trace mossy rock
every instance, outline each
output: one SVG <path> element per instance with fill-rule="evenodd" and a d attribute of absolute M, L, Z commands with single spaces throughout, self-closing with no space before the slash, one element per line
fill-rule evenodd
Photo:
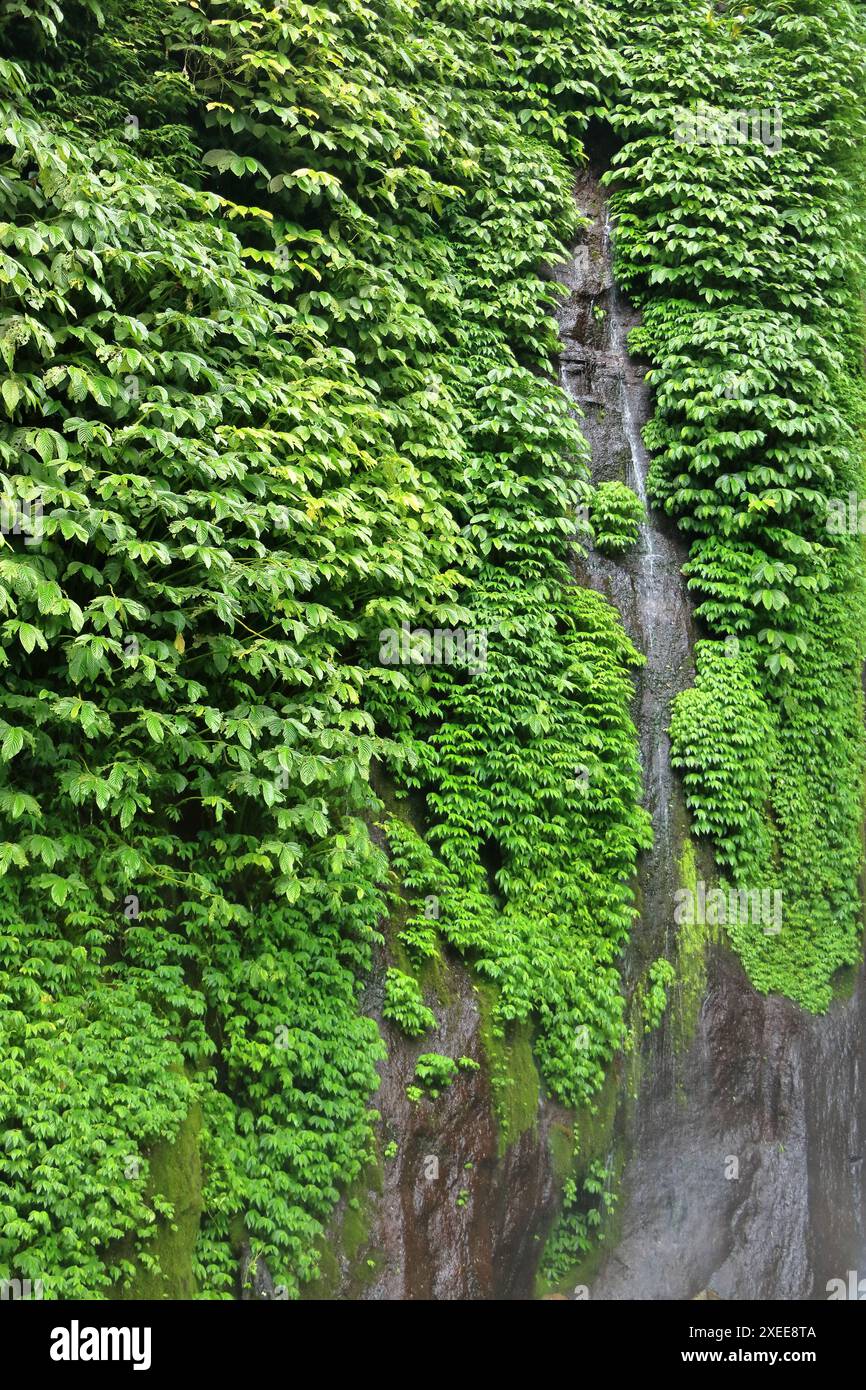
<path fill-rule="evenodd" d="M 520 1136 L 537 1125 L 540 1090 L 539 1074 L 533 1053 L 531 1025 L 527 1023 L 513 1023 L 505 1026 L 494 1019 L 498 993 L 493 983 L 483 982 L 475 985 L 480 1013 L 480 1036 L 489 1070 L 499 1137 L 499 1152 L 500 1158 Z"/>
<path fill-rule="evenodd" d="M 200 1106 L 194 1103 L 183 1122 L 174 1140 L 157 1142 L 149 1156 L 149 1175 L 146 1193 L 148 1202 L 157 1196 L 172 1204 L 173 1218 L 157 1215 L 152 1238 L 146 1244 L 146 1253 L 156 1261 L 158 1268 L 145 1267 L 136 1251 L 131 1235 L 111 1248 L 112 1262 L 129 1261 L 137 1267 L 129 1283 L 114 1289 L 108 1297 L 125 1300 L 193 1300 L 197 1293 L 193 1259 L 203 1209 L 200 1140 L 202 1118 Z"/>

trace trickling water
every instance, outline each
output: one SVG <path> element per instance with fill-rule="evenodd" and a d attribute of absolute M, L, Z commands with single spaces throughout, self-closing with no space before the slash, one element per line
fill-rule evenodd
<path fill-rule="evenodd" d="M 650 516 L 647 489 L 649 458 L 633 409 L 632 397 L 637 395 L 639 407 L 646 407 L 646 394 L 642 374 L 637 370 L 629 355 L 627 337 L 634 320 L 623 300 L 615 282 L 610 282 L 611 316 L 610 341 L 614 365 L 619 381 L 619 404 L 624 434 L 629 447 L 628 482 L 643 504 L 647 517 L 640 529 L 639 550 L 645 558 L 649 588 L 654 588 L 657 544 L 654 524 Z M 609 268 L 613 262 L 613 236 L 609 207 L 605 202 L 602 223 L 602 264 Z M 651 628 L 646 635 L 651 646 L 654 632 Z"/>
<path fill-rule="evenodd" d="M 687 1299 L 710 1287 L 723 1298 L 825 1298 L 827 1280 L 855 1271 L 866 1280 L 866 1221 L 862 1176 L 866 1161 L 866 1095 L 861 1093 L 859 1060 L 866 1050 L 866 989 L 859 974 L 850 997 L 817 1020 L 785 1000 L 758 996 L 729 950 L 713 946 L 693 959 L 674 990 L 675 1001 L 691 991 L 700 1005 L 689 1037 L 667 1012 L 661 1027 L 642 1041 L 637 1098 L 630 1099 L 624 1070 L 608 1167 L 614 1168 L 613 1149 L 627 1156 L 619 1193 L 619 1231 L 590 1290 L 592 1299 Z M 343 1297 L 374 1299 L 531 1297 L 535 1269 L 557 1202 L 549 1136 L 567 1133 L 569 1118 L 547 1099 L 539 1106 L 538 1123 L 500 1155 L 490 1080 L 483 1071 L 462 1073 L 429 1113 L 406 1097 L 419 1051 L 431 1045 L 451 1055 L 484 1056 L 480 1009 L 470 974 L 459 961 L 449 959 L 437 1035 L 412 1041 L 382 1020 L 389 1053 L 377 1102 L 386 1136 L 399 1139 L 398 1152 L 386 1165 L 381 1192 L 370 1194 L 362 1281 L 335 1234 L 336 1288 Z M 640 863 L 640 915 L 623 962 L 626 990 L 662 953 L 676 960 L 673 900 L 686 823 L 678 780 L 672 775 L 667 734 L 672 698 L 692 681 L 692 615 L 681 573 L 685 552 L 672 528 L 651 509 L 637 546 L 617 560 L 592 551 L 574 563 L 577 579 L 608 596 L 646 662 L 636 680 L 635 715 L 655 847 Z M 627 339 L 638 318 L 614 284 L 611 268 L 611 229 L 598 179 L 586 175 L 577 192 L 591 225 L 558 276 L 572 289 L 560 312 L 562 386 L 581 412 L 595 481 L 625 480 L 645 499 L 648 459 L 640 434 L 651 406 L 642 366 L 628 356 Z M 381 1020 L 386 960 L 382 951 L 362 1004 Z M 443 1161 L 439 1182 L 418 1181 L 433 1156 Z"/>
<path fill-rule="evenodd" d="M 681 572 L 686 553 L 671 527 L 662 525 L 650 508 L 647 492 L 648 454 L 640 432 L 650 413 L 650 394 L 643 367 L 628 354 L 628 338 L 639 317 L 615 285 L 611 269 L 614 236 L 608 206 L 595 178 L 585 177 L 578 190 L 578 203 L 591 222 L 570 263 L 556 271 L 573 292 L 558 312 L 561 337 L 560 380 L 565 393 L 580 408 L 582 429 L 590 445 L 593 482 L 616 480 L 630 485 L 648 512 L 636 546 L 620 558 L 608 558 L 593 550 L 574 564 L 578 579 L 604 593 L 618 609 L 630 638 L 647 659 L 638 676 L 636 721 L 639 729 L 647 807 L 653 820 L 656 849 L 642 866 L 642 886 L 659 908 L 659 921 L 672 920 L 676 846 L 670 825 L 680 790 L 671 772 L 667 730 L 673 697 L 691 681 L 691 612 Z"/>
<path fill-rule="evenodd" d="M 866 1049 L 866 987 L 859 971 L 850 996 L 817 1019 L 782 998 L 758 996 L 728 948 L 712 945 L 691 962 L 691 984 L 701 1002 L 689 1036 L 671 1025 L 671 1013 L 643 1043 L 639 1094 L 632 1103 L 624 1086 L 615 1130 L 626 1161 L 620 1196 L 620 1230 L 590 1291 L 593 1299 L 689 1299 L 708 1287 L 724 1298 L 826 1299 L 827 1281 L 857 1270 L 866 1279 L 866 1214 L 862 1176 L 866 1160 L 866 1095 L 861 1093 L 859 1059 Z M 673 900 L 686 825 L 679 785 L 671 770 L 667 730 L 673 696 L 692 682 L 693 623 L 681 570 L 686 552 L 668 524 L 650 509 L 637 546 L 618 560 L 594 552 L 574 562 L 577 578 L 608 596 L 646 662 L 638 677 L 635 714 L 655 846 L 640 865 L 641 914 L 623 963 L 626 989 L 662 952 L 675 959 Z M 627 354 L 628 333 L 639 319 L 613 283 L 612 230 L 604 196 L 595 177 L 587 173 L 577 188 L 578 205 L 591 221 L 569 263 L 556 272 L 572 291 L 560 310 L 560 384 L 582 413 L 595 483 L 613 479 L 628 482 L 646 503 L 647 453 L 640 435 L 651 406 L 643 368 Z"/>

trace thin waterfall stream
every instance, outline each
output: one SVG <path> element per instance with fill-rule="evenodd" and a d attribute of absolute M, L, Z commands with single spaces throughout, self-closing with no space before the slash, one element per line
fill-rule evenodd
<path fill-rule="evenodd" d="M 578 204 L 591 223 L 570 264 L 557 270 L 572 292 L 558 313 L 561 336 L 560 383 L 582 414 L 582 429 L 590 445 L 593 482 L 616 480 L 629 484 L 644 504 L 646 515 L 636 547 L 621 557 L 611 558 L 593 549 L 574 563 L 577 580 L 603 592 L 620 612 L 625 629 L 646 660 L 638 675 L 636 721 L 639 729 L 647 805 L 653 820 L 655 851 L 644 860 L 641 885 L 657 904 L 665 903 L 664 919 L 672 920 L 677 848 L 671 822 L 680 791 L 671 771 L 668 729 L 672 699 L 692 680 L 692 610 L 680 572 L 687 552 L 675 532 L 652 512 L 646 491 L 649 457 L 641 432 L 651 410 L 645 367 L 628 354 L 628 336 L 640 319 L 613 281 L 612 265 L 614 232 L 606 199 L 595 178 L 586 175 L 578 188 Z"/>

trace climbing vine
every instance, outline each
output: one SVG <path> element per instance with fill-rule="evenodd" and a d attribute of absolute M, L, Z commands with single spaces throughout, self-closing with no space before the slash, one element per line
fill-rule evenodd
<path fill-rule="evenodd" d="M 201 1297 L 232 1297 L 243 1247 L 294 1297 L 315 1274 L 333 1206 L 374 1155 L 380 1035 L 359 1002 L 391 910 L 402 956 L 385 974 L 385 1016 L 419 1037 L 435 1020 L 413 975 L 447 943 L 493 986 L 492 1030 L 531 1020 L 544 1085 L 565 1104 L 590 1101 L 625 1033 L 618 961 L 635 913 L 629 881 L 650 837 L 630 708 L 636 653 L 609 604 L 573 582 L 568 550 L 586 508 L 610 549 L 630 544 L 641 515 L 635 497 L 590 489 L 584 439 L 551 375 L 558 287 L 540 274 L 577 230 L 572 185 L 589 121 L 607 119 L 623 143 L 612 168 L 619 276 L 646 311 L 635 344 L 653 363 L 652 494 L 690 537 L 689 579 L 707 635 L 671 733 L 695 821 L 735 880 L 767 882 L 784 893 L 785 929 L 774 939 L 747 923 L 735 938 L 755 983 L 823 1008 L 837 966 L 857 956 L 863 611 L 859 538 L 825 526 L 833 498 L 861 494 L 860 189 L 853 172 L 863 121 L 853 84 L 863 48 L 855 9 L 813 0 L 704 11 L 678 0 L 341 0 L 339 6 L 290 0 L 20 0 L 0 15 L 0 503 L 0 1277 L 40 1278 L 50 1298 L 132 1292 L 138 1267 L 160 1274 L 160 1235 L 178 1214 L 155 1179 L 191 1115 L 200 1116 L 201 1218 L 193 1272 Z M 686 146 L 675 113 L 721 92 L 737 106 L 782 108 L 782 145 Z M 451 1083 L 468 1060 L 421 1053 L 416 1100 Z M 669 974 L 657 968 L 647 1022 L 659 1015 Z M 575 1188 L 569 1249 L 587 1234 Z M 379 793 L 387 786 L 413 813 L 389 814 Z"/>
<path fill-rule="evenodd" d="M 609 175 L 616 218 L 616 272 L 645 312 L 631 345 L 649 359 L 657 409 L 645 436 L 653 456 L 649 493 L 673 517 L 691 544 L 686 574 L 708 637 L 697 649 L 697 684 L 676 701 L 671 736 L 696 828 L 712 840 L 719 864 L 741 888 L 779 890 L 783 904 L 781 931 L 768 932 L 763 921 L 738 922 L 732 936 L 755 986 L 784 992 L 813 1010 L 827 1007 L 836 970 L 860 958 L 860 834 L 864 749 L 860 668 L 864 653 L 863 561 L 860 535 L 828 525 L 828 519 L 863 493 L 863 347 L 862 316 L 864 107 L 858 83 L 865 52 L 861 7 L 814 0 L 700 8 L 680 0 L 643 0 L 622 10 L 627 91 L 610 116 L 622 142 Z"/>
<path fill-rule="evenodd" d="M 370 779 L 425 794 L 427 823 L 411 854 L 429 857 L 447 936 L 500 985 L 501 1019 L 534 1017 L 548 1083 L 566 1098 L 591 1092 L 620 1034 L 617 956 L 633 913 L 627 883 L 646 833 L 629 707 L 631 651 L 610 608 L 574 587 L 566 562 L 576 512 L 588 495 L 585 444 L 548 376 L 556 287 L 539 275 L 575 228 L 570 173 L 585 123 L 619 64 L 606 43 L 612 21 L 600 8 L 477 0 L 440 4 L 137 0 L 125 5 L 31 1 L 0 19 L 2 188 L 0 323 L 3 482 L 0 896 L 2 990 L 0 1277 L 41 1277 L 48 1297 L 132 1291 L 137 1265 L 160 1272 L 160 1231 L 178 1213 L 151 1182 L 194 1107 L 201 1116 L 202 1210 L 194 1273 L 202 1297 L 232 1297 L 242 1244 L 292 1296 L 317 1273 L 319 1241 L 338 1196 L 373 1154 L 379 1033 L 357 1001 L 407 849 L 387 861 L 376 827 L 383 810 Z M 473 660 L 439 667 L 391 658 L 388 634 L 470 632 Z M 386 1011 L 414 1030 L 430 1020 L 405 971 L 389 975 Z M 438 949 L 426 917 L 406 949 Z"/>

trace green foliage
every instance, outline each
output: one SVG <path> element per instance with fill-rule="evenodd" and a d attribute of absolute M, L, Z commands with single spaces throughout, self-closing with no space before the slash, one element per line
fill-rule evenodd
<path fill-rule="evenodd" d="M 687 0 L 632 0 L 621 8 L 627 79 L 610 119 L 623 142 L 611 169 L 618 277 L 644 311 L 632 345 L 649 359 L 657 409 L 645 437 L 653 456 L 648 492 L 690 539 L 687 579 L 710 640 L 698 648 L 696 687 L 677 700 L 672 727 L 673 748 L 697 831 L 711 838 L 720 865 L 738 887 L 779 889 L 784 897 L 782 931 L 770 936 L 754 923 L 731 934 L 756 988 L 783 991 L 813 1010 L 828 1006 L 834 972 L 859 957 L 859 888 L 864 747 L 859 671 L 864 654 L 863 556 L 859 536 L 835 535 L 827 523 L 834 501 L 864 494 L 862 435 L 864 420 L 862 319 L 864 104 L 854 76 L 863 66 L 863 7 L 829 0 L 770 0 L 738 12 L 696 7 Z M 767 128 L 742 139 L 703 137 L 695 123 L 702 105 L 719 111 L 763 114 Z"/>
<path fill-rule="evenodd" d="M 415 1074 L 417 1080 L 435 1096 L 443 1089 L 451 1085 L 456 1078 L 459 1070 L 455 1060 L 441 1054 L 429 1053 L 419 1056 L 416 1063 Z"/>
<path fill-rule="evenodd" d="M 600 483 L 593 493 L 590 504 L 590 518 L 596 547 L 603 553 L 620 554 L 637 542 L 640 526 L 645 521 L 646 511 L 641 499 L 627 485 L 614 481 Z"/>
<path fill-rule="evenodd" d="M 649 968 L 647 975 L 647 987 L 642 1002 L 642 1008 L 645 1034 L 653 1031 L 660 1023 L 668 1003 L 668 989 L 676 980 L 676 971 L 672 964 L 664 958 L 658 958 Z"/>
<path fill-rule="evenodd" d="M 408 1036 L 419 1036 L 427 1030 L 436 1026 L 436 1018 L 432 1011 L 424 1004 L 420 985 L 415 978 L 395 968 L 389 968 L 386 973 L 385 986 L 385 1000 L 383 1010 L 384 1017 L 396 1022 Z"/>
<path fill-rule="evenodd" d="M 441 1092 L 452 1084 L 459 1074 L 460 1070 L 479 1070 L 479 1064 L 467 1056 L 454 1059 L 437 1053 L 426 1053 L 419 1056 L 416 1063 L 415 1077 L 431 1098 L 436 1098 Z M 409 1099 L 417 1099 L 418 1087 L 411 1087 L 413 1094 Z"/>
<path fill-rule="evenodd" d="M 357 1003 L 387 902 L 389 865 L 371 829 L 381 809 L 369 781 L 375 762 L 427 796 L 431 842 L 410 845 L 396 867 L 441 866 L 449 937 L 502 984 L 503 1018 L 534 1017 L 548 1083 L 565 1097 L 590 1093 L 618 1039 L 622 1008 L 615 960 L 633 914 L 626 885 L 647 834 L 629 708 L 631 651 L 609 607 L 574 589 L 566 563 L 570 518 L 586 493 L 585 444 L 548 372 L 557 288 L 537 274 L 574 228 L 570 168 L 583 126 L 621 66 L 608 47 L 613 17 L 596 5 L 466 0 L 324 4 L 153 0 L 58 6 L 32 0 L 0 16 L 0 331 L 3 493 L 7 506 L 42 505 L 41 533 L 4 535 L 0 555 L 4 689 L 0 702 L 0 1132 L 0 1275 L 42 1277 L 49 1297 L 90 1297 L 125 1288 L 153 1260 L 153 1232 L 171 1204 L 150 1184 L 149 1156 L 175 1141 L 193 1104 L 201 1105 L 204 1210 L 194 1262 L 201 1297 L 232 1296 L 237 1228 L 292 1296 L 315 1274 L 329 1212 L 372 1155 L 380 1037 Z M 491 674 L 387 664 L 378 634 L 406 622 L 429 629 L 474 625 L 489 637 Z M 421 914 L 403 930 L 410 952 L 429 954 L 434 928 Z M 573 1028 L 579 1019 L 594 1039 L 574 1078 Z M 588 798 L 574 769 L 591 769 Z"/>
<path fill-rule="evenodd" d="M 617 1198 L 609 1186 L 611 1175 L 601 1161 L 595 1160 L 590 1165 L 578 1190 L 578 1180 L 571 1176 L 564 1181 L 562 1209 L 545 1247 L 541 1268 L 542 1276 L 552 1284 L 557 1284 L 567 1276 L 579 1262 L 581 1257 L 593 1248 L 594 1242 L 604 1242 L 603 1218 L 614 1210 Z"/>
<path fill-rule="evenodd" d="M 314 1276 L 330 1211 L 372 1156 L 381 1039 L 357 1005 L 389 901 L 402 889 L 412 904 L 399 936 L 415 967 L 446 941 L 498 988 L 491 1029 L 532 1023 L 545 1086 L 566 1104 L 591 1099 L 625 1033 L 618 961 L 635 911 L 629 884 L 649 834 L 630 708 L 636 654 L 608 603 L 574 584 L 567 551 L 575 511 L 590 500 L 584 439 L 550 373 L 557 286 L 538 274 L 574 232 L 573 168 L 588 119 L 606 111 L 624 142 L 614 169 L 619 274 L 646 310 L 634 345 L 650 358 L 656 394 L 651 492 L 691 539 L 688 577 L 711 640 L 699 651 L 697 683 L 674 711 L 674 747 L 699 831 L 715 839 L 724 870 L 782 885 L 786 925 L 777 940 L 745 930 L 735 939 L 755 983 L 823 1008 L 834 969 L 855 957 L 863 741 L 858 676 L 864 630 L 859 539 L 827 533 L 828 501 L 862 489 L 859 298 L 861 105 L 852 85 L 862 49 L 858 11 L 823 0 L 765 4 L 736 21 L 679 0 L 374 0 L 268 6 L 258 0 L 109 0 L 103 5 L 21 0 L 0 16 L 0 453 L 3 505 L 38 522 L 3 534 L 0 550 L 0 1277 L 42 1277 L 49 1297 L 97 1297 L 153 1264 L 156 1229 L 173 1215 L 153 1163 L 200 1105 L 205 1187 L 194 1274 L 202 1297 L 232 1296 L 237 1226 L 291 1295 Z M 738 107 L 785 105 L 783 147 L 684 148 L 670 125 L 675 105 L 719 95 Z M 403 627 L 466 630 L 484 640 L 478 668 L 385 660 L 380 635 Z M 423 805 L 423 835 L 395 816 L 384 820 L 370 781 L 374 767 Z M 631 497 L 598 490 L 599 534 L 618 546 L 640 520 Z M 390 972 L 388 1005 L 415 1029 L 428 1018 L 407 973 Z M 463 1061 L 424 1054 L 412 1099 L 448 1084 Z M 573 1192 L 573 1248 L 594 1221 Z"/>
<path fill-rule="evenodd" d="M 443 669 L 430 677 L 431 687 L 461 717 L 440 723 L 417 749 L 418 767 L 406 780 L 428 789 L 427 806 L 437 815 L 424 842 L 404 821 L 394 818 L 387 827 L 392 856 L 401 879 L 417 896 L 404 932 L 404 941 L 426 924 L 421 904 L 431 895 L 438 902 L 437 930 L 499 988 L 495 1017 L 501 1021 L 534 1018 L 542 1023 L 536 1050 L 547 1082 L 567 1104 L 587 1100 L 602 1082 L 605 1065 L 621 1042 L 624 1014 L 617 960 L 635 913 L 627 879 L 638 849 L 649 844 L 648 818 L 637 804 L 640 782 L 629 704 L 632 689 L 628 668 L 638 660 L 609 607 L 597 594 L 570 586 L 511 584 L 500 598 L 490 580 L 488 613 L 500 636 L 490 646 L 486 672 L 460 685 Z"/>
<path fill-rule="evenodd" d="M 746 881 L 772 861 L 772 831 L 764 813 L 770 793 L 770 769 L 777 758 L 775 721 L 760 686 L 756 661 L 744 642 L 729 638 L 724 642 L 699 642 L 695 650 L 697 673 L 694 687 L 682 693 L 675 702 L 671 727 L 674 767 L 679 767 L 696 834 L 712 837 L 718 864 Z"/>

